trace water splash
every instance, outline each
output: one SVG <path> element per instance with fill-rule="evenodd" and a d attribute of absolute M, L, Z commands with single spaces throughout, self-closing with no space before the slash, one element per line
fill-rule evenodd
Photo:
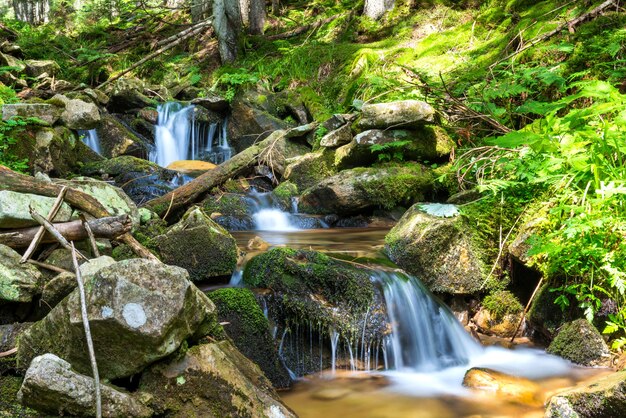
<path fill-rule="evenodd" d="M 290 213 L 286 212 L 279 208 L 279 204 L 275 199 L 272 193 L 265 193 L 259 192 L 253 187 L 249 195 L 253 213 L 252 217 L 256 230 L 265 231 L 290 232 L 300 230 L 292 222 Z"/>
<path fill-rule="evenodd" d="M 78 133 L 84 143 L 90 148 L 98 154 L 102 154 L 100 141 L 97 132 L 95 128 L 90 130 L 78 130 Z"/>
<path fill-rule="evenodd" d="M 155 149 L 150 154 L 150 160 L 164 167 L 175 161 L 184 160 L 203 160 L 219 164 L 231 158 L 233 150 L 227 142 L 226 119 L 221 123 L 206 124 L 195 119 L 195 106 L 182 104 L 177 102 L 168 102 L 158 106 L 158 119 L 155 128 Z"/>

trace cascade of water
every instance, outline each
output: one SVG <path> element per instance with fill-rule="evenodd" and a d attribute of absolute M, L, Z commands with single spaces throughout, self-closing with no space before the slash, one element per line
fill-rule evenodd
<path fill-rule="evenodd" d="M 92 129 L 90 130 L 79 130 L 78 133 L 82 138 L 82 141 L 90 148 L 97 153 L 101 155 L 101 147 L 99 138 L 96 129 Z"/>
<path fill-rule="evenodd" d="M 333 374 L 335 374 L 336 370 L 336 366 L 337 350 L 339 338 L 339 334 L 336 330 L 332 329 L 330 333 L 331 349 L 331 369 Z"/>
<path fill-rule="evenodd" d="M 253 208 L 253 213 L 252 217 L 255 225 L 255 229 L 265 231 L 295 231 L 300 229 L 293 225 L 290 218 L 290 214 L 278 208 L 277 202 L 274 202 L 272 193 L 262 193 L 252 189 L 250 195 Z"/>
<path fill-rule="evenodd" d="M 388 367 L 396 370 L 431 371 L 469 363 L 470 358 L 481 353 L 482 349 L 478 343 L 473 340 L 456 319 L 449 309 L 435 299 L 419 280 L 411 276 L 397 272 L 377 271 L 372 274 L 374 280 L 381 284 L 387 308 L 387 312 L 392 330 L 387 342 L 389 361 Z"/>
<path fill-rule="evenodd" d="M 219 164 L 231 158 L 232 150 L 227 139 L 226 121 L 221 123 L 221 130 L 218 123 L 209 124 L 196 121 L 194 105 L 186 105 L 176 102 L 168 102 L 158 106 L 158 119 L 155 128 L 155 149 L 150 155 L 150 160 L 164 167 L 175 161 L 184 160 L 204 160 Z"/>

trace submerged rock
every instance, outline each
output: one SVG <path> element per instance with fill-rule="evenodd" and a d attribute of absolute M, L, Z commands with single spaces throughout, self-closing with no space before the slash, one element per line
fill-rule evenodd
<path fill-rule="evenodd" d="M 3 189 L 0 193 L 0 228 L 19 228 L 40 225 L 30 216 L 29 207 L 32 206 L 41 216 L 47 216 L 56 199 L 33 194 L 19 193 Z M 70 220 L 73 211 L 67 203 L 63 203 L 53 221 L 56 222 L 66 222 Z"/>
<path fill-rule="evenodd" d="M 237 248 L 235 239 L 222 227 L 216 223 L 198 207 L 192 207 L 177 224 L 173 226 L 164 234 L 154 239 L 164 262 L 182 267 L 188 270 L 191 281 L 198 281 L 220 276 L 230 276 L 236 267 L 237 259 Z"/>
<path fill-rule="evenodd" d="M 142 259 L 134 259 L 120 262 L 100 269 L 85 285 L 89 320 L 101 377 L 111 379 L 129 376 L 140 371 L 148 365 L 174 352 L 186 338 L 197 338 L 206 335 L 218 327 L 214 304 L 189 281 L 187 272 L 180 268 Z M 27 367 L 33 357 L 51 352 L 70 362 L 79 373 L 90 373 L 90 365 L 85 343 L 78 291 L 75 290 L 58 305 L 42 320 L 34 324 L 20 339 L 18 350 L 18 362 L 21 367 Z"/>
<path fill-rule="evenodd" d="M 416 164 L 411 166 L 406 166 L 375 168 L 359 168 L 342 171 L 331 177 L 304 191 L 299 203 L 299 210 L 304 213 L 329 214 L 334 213 L 344 215 L 358 213 L 368 209 L 380 207 L 391 209 L 398 206 L 420 200 L 432 189 L 433 178 L 431 173 L 426 167 Z"/>
<path fill-rule="evenodd" d="M 394 102 L 373 104 L 367 104 L 362 107 L 362 114 L 358 124 L 361 129 L 383 129 L 390 128 L 395 129 L 405 127 L 418 127 L 435 121 L 435 111 L 433 107 L 426 102 L 415 100 L 406 100 Z"/>
<path fill-rule="evenodd" d="M 153 395 L 150 405 L 159 416 L 180 417 L 200 416 L 205 417 L 231 417 L 286 418 L 297 417 L 281 401 L 259 368 L 234 348 L 230 342 L 222 341 L 218 343 L 203 344 L 192 347 L 181 356 L 164 363 L 154 365 L 141 376 L 140 390 Z"/>
<path fill-rule="evenodd" d="M 93 378 L 74 372 L 69 363 L 52 354 L 46 354 L 34 358 L 26 374 L 17 398 L 26 406 L 48 414 L 59 415 L 96 416 L 95 403 L 95 387 Z M 152 417 L 152 411 L 128 394 L 107 384 L 101 384 L 102 412 L 102 417 Z"/>
<path fill-rule="evenodd" d="M 481 290 L 483 283 L 483 273 L 485 267 L 479 255 L 479 250 L 474 246 L 471 236 L 463 222 L 460 216 L 447 218 L 430 215 L 423 210 L 420 204 L 411 207 L 402 217 L 398 223 L 385 238 L 385 250 L 391 259 L 408 272 L 417 276 L 434 292 L 456 294 L 470 294 Z"/>
<path fill-rule="evenodd" d="M 561 393 L 551 398 L 547 407 L 545 418 L 613 418 L 623 416 L 626 409 L 626 370 L 596 379 L 587 383 L 581 387 L 577 387 Z"/>
<path fill-rule="evenodd" d="M 283 389 L 290 387 L 291 381 L 287 370 L 278 357 L 277 347 L 270 333 L 269 324 L 257 302 L 256 298 L 250 290 L 242 288 L 223 288 L 210 293 L 209 296 L 216 306 L 220 323 L 225 323 L 224 330 L 233 341 L 239 351 L 259 366 L 266 376 L 272 383 L 275 388 Z"/>
<path fill-rule="evenodd" d="M 513 402 L 529 405 L 538 406 L 542 405 L 543 401 L 541 395 L 541 387 L 537 384 L 527 379 L 522 378 L 509 375 L 486 368 L 481 368 L 475 367 L 467 371 L 463 380 L 463 386 L 473 389 L 488 392 Z"/>
<path fill-rule="evenodd" d="M 0 305 L 7 302 L 30 302 L 34 296 L 41 292 L 40 284 L 41 274 L 36 267 L 31 264 L 20 264 L 21 255 L 8 246 L 0 244 Z"/>
<path fill-rule="evenodd" d="M 611 356 L 607 345 L 602 336 L 594 326 L 584 319 L 578 319 L 563 326 L 550 345 L 547 350 L 548 353 L 560 356 L 575 363 L 585 366 L 610 366 Z"/>

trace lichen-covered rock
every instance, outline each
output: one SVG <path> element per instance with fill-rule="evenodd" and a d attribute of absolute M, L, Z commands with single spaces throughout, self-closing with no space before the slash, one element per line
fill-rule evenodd
<path fill-rule="evenodd" d="M 551 354 L 558 355 L 575 363 L 585 366 L 610 366 L 611 356 L 608 347 L 601 335 L 594 326 L 584 319 L 578 319 L 564 325 L 560 330 L 546 351 Z"/>
<path fill-rule="evenodd" d="M 191 280 L 196 281 L 204 280 L 214 277 L 231 275 L 236 266 L 237 258 L 237 248 L 235 239 L 222 227 L 216 223 L 199 208 L 195 207 L 189 210 L 178 223 L 173 226 L 164 234 L 154 239 L 164 262 L 185 268 L 189 273 Z"/>
<path fill-rule="evenodd" d="M 102 155 L 108 158 L 113 158 L 125 155 L 131 155 L 137 157 L 144 157 L 147 153 L 147 149 L 144 143 L 136 134 L 131 131 L 115 117 L 107 113 L 101 114 L 101 122 L 96 129 L 100 142 Z"/>
<path fill-rule="evenodd" d="M 101 119 L 99 109 L 95 104 L 78 99 L 70 99 L 63 95 L 57 94 L 52 98 L 65 104 L 63 112 L 61 114 L 61 120 L 65 126 L 71 129 L 78 130 L 87 130 L 95 128 L 99 125 Z"/>
<path fill-rule="evenodd" d="M 513 402 L 534 406 L 538 406 L 542 405 L 541 387 L 537 384 L 527 379 L 509 375 L 486 368 L 474 367 L 467 371 L 463 380 L 463 386 L 477 390 L 485 391 L 499 396 Z"/>
<path fill-rule="evenodd" d="M 18 398 L 24 405 L 44 413 L 56 415 L 96 416 L 95 399 L 95 386 L 93 378 L 75 372 L 68 362 L 52 354 L 44 354 L 33 359 L 18 393 Z M 152 417 L 152 411 L 128 394 L 107 384 L 101 384 L 102 412 L 102 417 Z"/>
<path fill-rule="evenodd" d="M 25 70 L 27 75 L 31 77 L 38 77 L 45 73 L 46 73 L 51 77 L 55 76 L 59 72 L 61 68 L 55 61 L 51 60 L 26 60 L 24 62 L 26 66 Z"/>
<path fill-rule="evenodd" d="M 180 268 L 144 259 L 134 259 L 119 262 L 101 269 L 85 285 L 88 316 L 101 378 L 112 379 L 129 376 L 142 370 L 148 365 L 174 352 L 186 338 L 195 339 L 219 330 L 213 303 L 189 281 L 187 272 Z M 52 310 L 44 319 L 34 324 L 20 339 L 18 349 L 18 362 L 21 367 L 27 367 L 33 357 L 47 353 L 52 353 L 70 362 L 79 373 L 90 373 L 90 362 L 85 346 L 85 340 L 78 292 L 75 290 Z"/>
<path fill-rule="evenodd" d="M 626 371 L 621 371 L 589 381 L 584 386 L 575 388 L 558 394 L 550 399 L 544 418 L 613 418 L 623 416 L 626 409 Z"/>
<path fill-rule="evenodd" d="M 30 215 L 29 208 L 31 205 L 41 216 L 47 216 L 56 199 L 33 194 L 19 193 L 3 189 L 0 193 L 0 228 L 18 228 L 39 225 Z M 54 222 L 66 222 L 70 220 L 72 214 L 72 210 L 68 204 L 63 203 L 54 219 Z"/>
<path fill-rule="evenodd" d="M 122 112 L 149 107 L 154 107 L 159 103 L 147 97 L 144 93 L 146 89 L 146 84 L 142 81 L 136 78 L 128 77 L 123 77 L 108 85 L 104 92 L 110 97 L 109 110 L 116 112 Z"/>
<path fill-rule="evenodd" d="M 40 103 L 17 103 L 15 104 L 4 104 L 2 107 L 2 120 L 5 121 L 15 117 L 28 118 L 35 118 L 41 121 L 44 125 L 51 126 L 60 118 L 64 108 L 52 104 Z"/>
<path fill-rule="evenodd" d="M 117 216 L 125 214 L 130 217 L 134 226 L 136 226 L 140 223 L 138 210 L 136 204 L 120 189 L 106 182 L 84 177 L 77 177 L 69 181 L 59 181 L 59 183 L 67 185 L 75 189 L 83 192 L 95 198 L 101 205 L 105 207 L 112 216 Z"/>
<path fill-rule="evenodd" d="M 390 258 L 406 271 L 417 276 L 435 293 L 470 294 L 481 290 L 483 282 L 485 267 L 479 255 L 479 251 L 473 244 L 471 237 L 460 216 L 446 217 L 435 216 L 428 213 L 418 204 L 411 207 L 402 217 L 398 223 L 385 238 L 385 249 Z"/>
<path fill-rule="evenodd" d="M 224 327 L 225 332 L 233 341 L 238 350 L 261 368 L 265 375 L 272 383 L 275 388 L 283 389 L 290 387 L 291 381 L 287 370 L 278 357 L 277 347 L 270 333 L 269 324 L 258 304 L 254 295 L 250 290 L 243 288 L 223 288 L 212 292 L 208 295 L 216 306 L 220 323 L 227 323 Z"/>
<path fill-rule="evenodd" d="M 7 302 L 30 302 L 34 296 L 41 292 L 41 274 L 36 267 L 31 264 L 20 264 L 21 255 L 8 246 L 0 244 L 0 305 Z"/>
<path fill-rule="evenodd" d="M 426 102 L 415 100 L 406 100 L 387 103 L 367 104 L 362 107 L 362 114 L 358 124 L 361 129 L 383 129 L 390 128 L 394 129 L 406 127 L 419 127 L 435 121 L 435 111 L 433 107 Z"/>
<path fill-rule="evenodd" d="M 344 145 L 348 143 L 352 140 L 352 133 L 350 124 L 347 124 L 339 128 L 328 133 L 321 138 L 320 143 L 320 147 L 335 148 Z"/>
<path fill-rule="evenodd" d="M 224 341 L 217 343 L 203 344 L 192 347 L 181 356 L 168 362 L 155 365 L 142 374 L 140 390 L 154 396 L 149 406 L 160 416 L 179 417 L 201 416 L 206 417 L 279 418 L 291 418 L 297 416 L 283 405 L 260 369 L 234 348 L 230 342 Z"/>
<path fill-rule="evenodd" d="M 59 274 L 46 282 L 43 288 L 41 299 L 43 304 L 51 309 L 53 308 L 73 291 L 77 287 L 76 274 L 69 272 L 65 272 Z"/>
<path fill-rule="evenodd" d="M 296 185 L 299 190 L 304 190 L 315 185 L 326 178 L 336 174 L 337 170 L 333 167 L 334 152 L 327 149 L 323 149 L 318 151 L 295 157 L 287 161 L 288 164 L 285 170 L 284 179 L 288 180 Z"/>
<path fill-rule="evenodd" d="M 423 200 L 425 196 L 432 189 L 433 175 L 426 167 L 416 164 L 411 166 L 388 167 L 380 168 L 358 168 L 342 171 L 335 175 L 326 179 L 304 191 L 300 199 L 299 208 L 302 213 L 333 214 L 353 214 L 361 212 L 367 209 L 380 208 L 390 209 L 405 204 L 411 204 L 417 200 Z"/>

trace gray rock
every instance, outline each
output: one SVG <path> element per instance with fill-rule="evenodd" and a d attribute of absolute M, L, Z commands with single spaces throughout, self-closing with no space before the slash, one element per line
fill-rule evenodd
<path fill-rule="evenodd" d="M 214 94 L 209 93 L 204 97 L 199 97 L 192 100 L 191 103 L 201 106 L 211 111 L 224 111 L 228 110 L 229 106 L 229 102 L 224 98 Z"/>
<path fill-rule="evenodd" d="M 473 244 L 471 235 L 460 216 L 450 217 L 440 217 L 427 214 L 418 203 L 410 208 L 385 238 L 385 250 L 389 257 L 406 271 L 419 277 L 433 292 L 455 294 L 471 294 L 480 290 L 483 283 L 483 273 L 486 268 L 479 255 L 479 251 Z"/>
<path fill-rule="evenodd" d="M 61 116 L 63 109 L 52 104 L 40 103 L 17 103 L 15 104 L 4 104 L 2 107 L 2 120 L 6 121 L 14 117 L 31 118 L 36 118 L 43 122 L 46 126 L 52 126 Z"/>
<path fill-rule="evenodd" d="M 153 401 L 150 405 L 157 413 L 165 416 L 180 417 L 200 416 L 207 417 L 222 417 L 295 418 L 295 414 L 282 403 L 269 382 L 258 367 L 234 348 L 228 340 L 217 343 L 203 344 L 192 347 L 179 358 L 172 359 L 169 363 L 157 364 L 142 375 L 140 390 L 151 393 Z"/>
<path fill-rule="evenodd" d="M 320 141 L 320 146 L 330 148 L 335 148 L 344 145 L 348 143 L 352 140 L 352 133 L 350 123 L 343 126 L 326 134 Z"/>
<path fill-rule="evenodd" d="M 235 239 L 223 228 L 216 223 L 198 207 L 192 207 L 183 217 L 180 222 L 173 226 L 164 234 L 155 238 L 159 251 L 164 262 L 186 268 L 192 281 L 206 280 L 212 277 L 230 275 L 235 270 L 237 259 L 237 248 Z"/>
<path fill-rule="evenodd" d="M 26 67 L 23 61 L 19 60 L 11 55 L 0 52 L 0 66 L 5 67 L 13 67 L 17 73 L 24 71 Z"/>
<path fill-rule="evenodd" d="M 46 307 L 52 309 L 73 291 L 77 287 L 77 283 L 75 274 L 70 272 L 64 272 L 66 273 L 61 273 L 45 283 L 42 293 L 41 300 Z"/>
<path fill-rule="evenodd" d="M 626 371 L 621 371 L 589 381 L 582 386 L 577 387 L 561 393 L 551 398 L 546 409 L 545 418 L 612 418 L 623 416 L 626 409 Z"/>
<path fill-rule="evenodd" d="M 101 269 L 108 266 L 115 264 L 116 262 L 114 259 L 108 256 L 102 256 L 97 258 L 91 259 L 80 266 L 79 269 L 82 278 L 84 282 L 92 280 L 96 273 Z"/>
<path fill-rule="evenodd" d="M 412 127 L 418 127 L 435 121 L 435 111 L 433 107 L 426 102 L 415 100 L 406 100 L 387 103 L 371 104 L 367 104 L 362 107 L 362 114 L 358 124 L 361 129 L 378 129 Z"/>
<path fill-rule="evenodd" d="M 96 129 L 100 142 L 102 155 L 108 158 L 113 158 L 125 155 L 131 155 L 137 157 L 146 155 L 147 149 L 142 140 L 115 117 L 107 113 L 101 114 L 101 123 Z"/>
<path fill-rule="evenodd" d="M 551 343 L 547 350 L 548 353 L 560 356 L 575 363 L 585 366 L 611 366 L 611 357 L 609 349 L 602 336 L 594 326 L 585 319 L 578 319 L 564 325 Z"/>
<path fill-rule="evenodd" d="M 0 192 L 0 228 L 18 228 L 39 225 L 31 216 L 29 210 L 30 205 L 40 214 L 46 218 L 56 199 L 33 194 L 19 193 L 7 190 L 4 190 Z M 54 222 L 66 222 L 70 220 L 72 213 L 71 207 L 67 204 L 63 203 L 54 219 Z"/>
<path fill-rule="evenodd" d="M 53 97 L 53 99 L 59 100 L 65 103 L 65 108 L 61 115 L 61 120 L 68 128 L 76 130 L 87 130 L 95 128 L 100 124 L 101 119 L 99 109 L 95 104 L 78 99 L 70 99 L 62 95 L 58 94 Z"/>
<path fill-rule="evenodd" d="M 416 165 L 411 167 L 359 168 L 342 171 L 335 175 L 326 179 L 304 191 L 299 202 L 299 210 L 304 213 L 327 214 L 335 213 L 342 215 L 359 213 L 366 209 L 382 207 L 388 210 L 400 205 L 410 204 L 417 200 L 423 200 L 424 194 L 430 191 L 432 187 L 432 173 L 423 166 Z"/>
<path fill-rule="evenodd" d="M 154 107 L 158 105 L 156 101 L 149 98 L 144 94 L 147 85 L 142 81 L 136 78 L 129 78 L 123 77 L 108 85 L 104 93 L 110 97 L 109 109 L 113 112 L 124 112 L 134 109 L 138 109 L 146 107 Z"/>
<path fill-rule="evenodd" d="M 375 129 L 362 132 L 355 137 L 355 142 L 358 148 L 363 148 L 369 151 L 373 145 L 387 145 L 394 142 L 402 141 L 407 143 L 400 148 L 406 160 L 416 159 L 419 160 L 440 161 L 447 158 L 455 146 L 454 142 L 444 130 L 439 127 L 425 126 L 412 130 L 403 130 L 399 129 L 387 130 L 383 130 Z M 376 157 L 381 151 L 371 153 Z"/>
<path fill-rule="evenodd" d="M 46 74 L 51 77 L 56 75 L 61 69 L 59 65 L 55 61 L 51 60 L 27 60 L 23 62 L 26 64 L 26 72 L 28 76 L 33 77 L 38 77 L 42 75 L 42 74 Z"/>
<path fill-rule="evenodd" d="M 30 302 L 34 295 L 39 294 L 41 290 L 40 285 L 41 274 L 37 268 L 30 264 L 20 264 L 21 255 L 8 246 L 0 244 L 0 304 L 7 302 Z"/>
<path fill-rule="evenodd" d="M 101 377 L 109 380 L 132 375 L 142 370 L 148 365 L 174 352 L 184 340 L 201 338 L 217 327 L 215 307 L 211 301 L 189 281 L 187 272 L 180 268 L 141 258 L 122 261 L 99 270 L 92 279 L 85 284 L 89 320 Z M 18 364 L 23 367 L 28 365 L 33 357 L 46 353 L 52 353 L 68 361 L 80 373 L 90 373 L 90 364 L 85 344 L 78 292 L 75 290 L 61 302 L 42 320 L 34 324 L 21 338 L 18 348 Z"/>
<path fill-rule="evenodd" d="M 70 363 L 52 354 L 45 354 L 33 360 L 26 374 L 17 398 L 26 406 L 47 414 L 60 415 L 95 416 L 95 386 L 93 378 L 77 373 L 72 370 Z M 102 412 L 102 417 L 151 417 L 153 412 L 130 395 L 107 384 L 101 384 Z"/>

